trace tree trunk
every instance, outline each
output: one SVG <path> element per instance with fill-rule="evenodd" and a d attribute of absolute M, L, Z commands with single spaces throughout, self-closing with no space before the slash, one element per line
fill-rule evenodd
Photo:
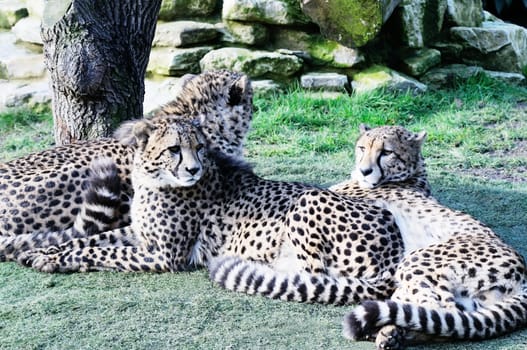
<path fill-rule="evenodd" d="M 45 61 L 51 76 L 53 95 L 53 109 L 56 144 L 64 144 L 79 140 L 109 136 L 117 125 L 127 119 L 140 117 L 143 113 L 142 106 L 144 95 L 144 78 L 156 25 L 161 0 L 48 0 L 45 6 L 41 32 L 44 44 Z"/>

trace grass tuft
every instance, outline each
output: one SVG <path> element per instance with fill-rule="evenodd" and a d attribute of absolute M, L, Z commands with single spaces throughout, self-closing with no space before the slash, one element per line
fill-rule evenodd
<path fill-rule="evenodd" d="M 53 118 L 50 110 L 44 107 L 35 110 L 21 109 L 11 110 L 0 114 L 0 161 L 6 161 L 23 155 L 50 147 L 54 143 L 52 134 L 53 124 Z"/>

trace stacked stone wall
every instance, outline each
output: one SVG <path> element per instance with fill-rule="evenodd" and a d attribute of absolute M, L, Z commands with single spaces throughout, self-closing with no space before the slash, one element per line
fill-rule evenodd
<path fill-rule="evenodd" d="M 481 0 L 360 0 L 332 1 L 300 0 L 163 0 L 148 67 L 147 100 L 172 86 L 177 78 L 185 74 L 215 69 L 227 69 L 244 72 L 252 78 L 257 89 L 276 88 L 295 81 L 307 89 L 320 89 L 347 92 L 359 92 L 381 87 L 419 92 L 431 87 L 439 86 L 457 76 L 461 77 L 485 70 L 495 77 L 522 82 L 527 69 L 527 29 L 502 21 L 483 11 Z M 4 96 L 0 98 L 0 105 L 15 105 L 31 101 L 28 85 L 32 81 L 38 81 L 37 102 L 42 103 L 42 80 L 46 79 L 39 30 L 44 11 L 44 0 L 5 0 L 0 13 L 0 68 L 0 84 L 4 85 Z"/>

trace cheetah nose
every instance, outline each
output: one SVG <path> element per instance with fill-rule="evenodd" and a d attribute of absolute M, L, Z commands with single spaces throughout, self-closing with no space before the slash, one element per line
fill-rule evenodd
<path fill-rule="evenodd" d="M 360 169 L 361 172 L 363 176 L 366 176 L 372 173 L 374 171 L 370 168 L 366 169 Z"/>
<path fill-rule="evenodd" d="M 192 175 L 195 175 L 199 170 L 199 168 L 197 167 L 193 167 L 195 168 L 185 168 L 186 171 Z"/>

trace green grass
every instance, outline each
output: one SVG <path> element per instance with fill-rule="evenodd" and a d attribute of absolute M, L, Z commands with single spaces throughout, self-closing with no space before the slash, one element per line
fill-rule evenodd
<path fill-rule="evenodd" d="M 37 110 L 18 109 L 0 114 L 0 160 L 8 160 L 49 147 L 53 141 L 52 129 L 53 125 L 52 115 L 49 109 L 42 108 Z"/>
<path fill-rule="evenodd" d="M 402 124 L 415 131 L 426 129 L 429 135 L 424 147 L 435 195 L 445 204 L 468 212 L 486 223 L 527 257 L 527 220 L 527 89 L 507 85 L 479 77 L 452 89 L 428 93 L 418 96 L 389 94 L 380 92 L 359 96 L 343 96 L 329 99 L 295 90 L 286 94 L 255 98 L 256 112 L 247 148 L 247 157 L 256 164 L 255 171 L 268 178 L 294 180 L 323 184 L 331 184 L 346 179 L 351 169 L 353 145 L 358 134 L 358 124 Z M 228 292 L 211 284 L 203 270 L 190 273 L 157 275 L 147 274 L 96 273 L 63 275 L 43 274 L 9 263 L 0 264 L 0 349 L 159 349 L 375 349 L 371 343 L 352 344 L 341 336 L 341 318 L 351 308 L 280 302 Z M 36 148 L 51 144 L 51 118 L 48 113 L 38 120 L 26 119 L 21 111 L 14 121 L 1 126 L 0 159 L 10 159 L 33 150 L 23 145 L 31 145 L 35 139 L 43 142 Z M 481 342 L 440 344 L 415 348 L 448 350 L 467 349 L 527 349 L 527 329 L 497 339 Z M 20 139 L 19 146 L 8 148 L 15 136 Z"/>
<path fill-rule="evenodd" d="M 343 95 L 330 99 L 296 90 L 291 91 L 286 95 L 278 95 L 271 98 L 255 100 L 256 113 L 253 124 L 253 130 L 249 137 L 248 156 L 256 162 L 266 176 L 277 175 L 284 179 L 284 170 L 293 167 L 292 163 L 304 164 L 307 169 L 293 170 L 293 176 L 300 175 L 301 180 L 330 184 L 337 175 L 339 181 L 342 174 L 348 174 L 360 122 L 372 125 L 394 124 L 403 125 L 414 131 L 426 130 L 428 135 L 424 153 L 430 168 L 454 172 L 482 172 L 487 169 L 501 172 L 517 180 L 527 181 L 527 96 L 525 88 L 509 86 L 481 75 L 453 89 L 433 92 L 418 96 L 377 92 L 356 96 Z M 337 163 L 323 161 L 330 158 Z M 273 169 L 277 163 L 280 171 Z"/>

